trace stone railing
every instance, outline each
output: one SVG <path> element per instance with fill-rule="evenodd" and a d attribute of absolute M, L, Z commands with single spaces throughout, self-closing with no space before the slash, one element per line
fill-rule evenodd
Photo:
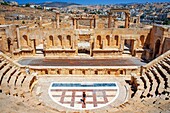
<path fill-rule="evenodd" d="M 158 57 L 147 64 L 143 66 L 141 66 L 141 75 L 140 73 L 141 77 L 143 73 L 148 69 L 154 65 L 162 60 L 166 57 L 170 55 L 170 50 L 168 50 L 168 51 Z"/>
<path fill-rule="evenodd" d="M 79 76 L 88 76 L 93 75 L 91 76 L 96 75 L 105 75 L 118 76 L 131 75 L 129 74 L 133 72 L 135 73 L 139 73 L 140 69 L 136 66 L 110 66 L 112 67 L 107 66 L 107 67 L 96 66 L 90 67 L 92 66 L 83 66 L 85 67 L 79 66 L 29 66 L 30 72 L 33 73 L 37 73 L 39 75 L 59 75 L 59 76 L 63 75 L 67 75 L 74 76 L 72 75 Z"/>
<path fill-rule="evenodd" d="M 21 71 L 25 73 L 25 69 L 27 67 L 19 64 L 20 63 L 15 62 L 9 57 L 3 53 L 1 51 L 0 53 L 1 58 L 2 57 L 10 63 L 15 66 L 21 69 Z"/>

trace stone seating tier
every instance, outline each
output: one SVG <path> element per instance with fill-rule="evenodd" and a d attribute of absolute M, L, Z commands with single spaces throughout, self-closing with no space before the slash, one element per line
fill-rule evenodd
<path fill-rule="evenodd" d="M 29 93 L 31 93 L 32 89 L 33 86 L 32 86 L 36 80 L 36 76 L 30 75 L 26 75 L 25 73 L 21 72 L 20 68 L 19 68 L 17 64 L 15 67 L 14 63 L 15 64 L 14 62 L 8 61 L 8 57 L 7 60 L 4 56 L 0 56 L 0 82 L 2 94 L 3 93 L 7 95 L 9 94 L 10 95 L 24 97 Z"/>
<path fill-rule="evenodd" d="M 154 98 L 159 97 L 160 97 L 165 99 L 170 98 L 170 86 L 169 88 L 170 80 L 170 66 L 169 62 L 170 60 L 170 56 L 167 56 L 152 66 L 150 66 L 142 76 L 138 77 L 136 74 L 135 78 L 136 80 L 138 85 L 137 86 L 137 90 L 133 97 L 134 98 L 139 98 L 139 97 L 144 99 L 154 97 Z"/>

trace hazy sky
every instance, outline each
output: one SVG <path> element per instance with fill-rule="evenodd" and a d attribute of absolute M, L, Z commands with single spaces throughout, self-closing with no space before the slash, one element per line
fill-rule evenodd
<path fill-rule="evenodd" d="M 170 2 L 170 0 L 10 0 L 12 1 L 16 1 L 20 4 L 27 3 L 35 3 L 50 2 L 54 1 L 65 2 L 71 2 L 73 3 L 86 4 L 84 5 L 88 4 L 86 5 L 91 4 L 110 4 L 125 3 L 131 3 L 133 2 L 138 3 L 153 2 Z"/>

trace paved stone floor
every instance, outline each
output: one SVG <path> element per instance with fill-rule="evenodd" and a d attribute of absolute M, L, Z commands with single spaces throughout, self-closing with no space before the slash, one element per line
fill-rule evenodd
<path fill-rule="evenodd" d="M 36 94 L 39 101 L 50 107 L 51 107 L 60 111 L 73 111 L 75 112 L 83 110 L 88 110 L 101 113 L 101 110 L 108 110 L 124 102 L 129 98 L 128 87 L 126 87 L 125 82 L 126 77 L 122 77 L 104 76 L 78 76 L 80 77 L 74 76 L 58 76 L 50 75 L 52 76 L 47 76 L 43 75 L 45 76 L 39 76 L 38 78 L 38 82 L 33 92 Z M 68 83 L 73 82 L 81 82 L 85 83 L 90 82 L 116 82 L 118 88 L 108 89 L 105 88 L 101 89 L 67 89 L 61 88 L 50 90 L 51 83 L 53 83 L 53 82 L 57 83 L 62 82 Z M 82 99 L 82 92 L 85 91 L 87 96 L 86 99 L 86 103 L 85 105 L 79 100 Z"/>
<path fill-rule="evenodd" d="M 129 57 L 125 58 L 123 57 L 115 58 L 99 59 L 93 59 L 95 58 L 87 59 L 55 59 L 49 58 L 51 59 L 45 58 L 37 58 L 33 57 L 35 58 L 24 58 L 18 61 L 18 63 L 20 63 L 22 65 L 40 66 L 140 66 L 145 64 L 146 63 L 142 62 L 138 59 L 134 57 Z"/>
<path fill-rule="evenodd" d="M 71 90 L 65 89 L 51 89 L 49 92 L 49 93 L 54 101 L 59 104 L 65 107 L 76 109 L 92 109 L 99 108 L 105 106 L 111 102 L 113 102 L 116 97 L 116 96 L 118 93 L 118 89 L 69 89 Z M 83 92 L 87 93 L 86 94 L 86 98 L 85 103 L 81 101 Z"/>

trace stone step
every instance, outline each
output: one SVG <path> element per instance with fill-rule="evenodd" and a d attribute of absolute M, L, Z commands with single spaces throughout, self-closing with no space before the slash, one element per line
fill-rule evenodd
<path fill-rule="evenodd" d="M 25 76 L 22 72 L 20 76 L 19 74 L 17 81 L 16 82 L 16 87 L 15 85 L 18 96 L 22 96 L 23 92 L 22 83 L 23 83 L 26 76 L 26 74 Z"/>
<path fill-rule="evenodd" d="M 1 85 L 2 90 L 5 94 L 9 94 L 10 92 L 9 88 L 8 81 L 11 76 L 16 70 L 16 69 L 17 68 L 13 67 L 4 75 Z"/>
<path fill-rule="evenodd" d="M 141 98 L 142 95 L 146 87 L 145 86 L 146 83 L 144 83 L 143 78 L 144 77 L 138 76 L 137 77 L 137 82 L 139 85 L 137 88 L 137 92 L 136 92 L 134 97 Z"/>
<path fill-rule="evenodd" d="M 0 64 L 0 69 L 7 64 L 6 63 L 5 61 L 4 61 L 3 60 Z"/>
<path fill-rule="evenodd" d="M 170 55 L 166 57 L 169 59 L 170 61 Z"/>
<path fill-rule="evenodd" d="M 159 72 L 165 83 L 165 88 L 169 86 L 170 84 L 170 80 L 168 79 L 168 75 L 169 75 L 166 70 L 162 68 L 162 67 L 158 62 L 157 66 L 154 67 L 157 68 L 158 73 Z"/>
<path fill-rule="evenodd" d="M 146 82 L 146 86 L 147 86 L 142 95 L 145 97 L 149 94 L 150 86 L 150 82 L 146 75 L 143 75 L 143 77 Z"/>
<path fill-rule="evenodd" d="M 16 92 L 16 86 L 15 88 L 16 81 L 18 77 L 21 73 L 22 72 L 18 69 L 11 77 L 9 81 L 10 93 L 10 94 L 14 95 L 18 94 Z"/>
<path fill-rule="evenodd" d="M 150 91 L 152 88 L 153 82 L 154 78 L 153 80 L 152 78 L 148 72 L 149 71 L 145 72 L 145 74 L 149 80 L 150 84 Z"/>
<path fill-rule="evenodd" d="M 157 79 L 159 82 L 158 88 L 158 92 L 161 93 L 164 91 L 165 87 L 165 85 L 163 84 L 165 84 L 163 79 L 160 75 L 155 67 L 153 67 L 153 70 Z"/>
<path fill-rule="evenodd" d="M 162 73 L 162 77 L 166 78 L 164 79 L 169 78 L 167 76 L 169 75 L 167 71 L 160 65 L 160 63 L 157 64 L 157 69 L 159 69 Z"/>
<path fill-rule="evenodd" d="M 145 86 L 143 85 L 145 85 L 140 76 L 136 76 L 138 77 L 136 78 L 137 80 L 138 85 L 139 83 L 138 90 L 144 90 L 145 88 Z"/>
<path fill-rule="evenodd" d="M 7 71 L 11 68 L 10 64 L 8 64 L 4 66 L 0 71 L 0 86 L 3 78 L 3 77 Z"/>
<path fill-rule="evenodd" d="M 157 76 L 155 72 L 151 66 L 150 70 L 153 75 L 154 79 L 155 80 L 157 84 L 155 92 L 156 95 L 158 95 L 159 91 L 158 93 L 158 89 L 160 81 Z"/>
<path fill-rule="evenodd" d="M 158 63 L 163 70 L 166 70 L 163 72 L 167 71 L 166 72 L 168 76 L 169 74 L 166 68 L 163 63 Z"/>
<path fill-rule="evenodd" d="M 170 59 L 168 58 L 164 58 L 164 60 L 162 61 L 165 61 L 170 67 Z"/>
<path fill-rule="evenodd" d="M 16 67 L 12 67 L 5 75 L 3 81 L 5 80 L 5 83 L 8 83 L 9 81 L 9 80 L 14 73 L 17 69 Z"/>
<path fill-rule="evenodd" d="M 24 93 L 28 93 L 32 91 L 32 85 L 35 80 L 36 80 L 36 76 L 35 76 L 29 75 L 31 76 L 26 76 L 26 78 L 25 78 L 23 83 L 22 86 Z"/>
<path fill-rule="evenodd" d="M 161 64 L 162 67 L 167 70 L 167 71 L 170 75 L 170 67 L 166 62 L 162 61 Z"/>
<path fill-rule="evenodd" d="M 158 83 L 157 83 L 153 74 L 151 71 L 147 71 L 149 72 L 147 73 L 150 77 L 151 81 L 152 79 L 152 84 L 149 94 L 152 96 L 156 96 L 155 93 Z"/>

